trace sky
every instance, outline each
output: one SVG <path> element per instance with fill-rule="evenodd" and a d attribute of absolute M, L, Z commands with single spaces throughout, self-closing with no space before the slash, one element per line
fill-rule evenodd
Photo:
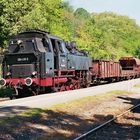
<path fill-rule="evenodd" d="M 93 12 L 97 12 L 98 13 L 107 11 L 111 12 L 110 11 L 121 15 L 125 15 L 130 17 L 130 18 L 135 20 L 138 25 L 140 25 L 140 0 L 68 0 L 71 5 L 75 7 L 73 8 L 77 8 L 81 7 L 85 9 L 91 13 Z"/>

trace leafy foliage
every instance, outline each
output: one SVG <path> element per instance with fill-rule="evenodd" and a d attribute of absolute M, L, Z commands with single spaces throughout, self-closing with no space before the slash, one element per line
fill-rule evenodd
<path fill-rule="evenodd" d="M 116 60 L 123 56 L 135 56 L 140 57 L 140 28 L 135 22 L 135 21 L 126 16 L 122 16 L 111 13 L 106 12 L 99 14 L 93 13 L 91 14 L 81 7 L 74 11 L 72 6 L 70 6 L 68 2 L 64 2 L 61 0 L 29 0 L 31 1 L 25 0 L 13 0 L 15 1 L 9 0 L 1 0 L 0 3 L 0 46 L 7 48 L 7 43 L 10 37 L 10 36 L 22 31 L 29 29 L 39 29 L 52 32 L 51 33 L 61 37 L 66 40 L 73 40 L 77 41 L 79 48 L 89 51 L 91 56 L 96 59 L 112 59 Z"/>
<path fill-rule="evenodd" d="M 14 93 L 14 91 L 11 91 L 13 90 L 9 87 L 3 88 L 0 87 L 0 98 L 3 97 L 1 98 L 8 97 L 12 97 Z"/>
<path fill-rule="evenodd" d="M 90 18 L 90 13 L 88 13 L 85 9 L 81 8 L 78 8 L 74 13 L 75 16 L 79 18 L 88 19 Z"/>

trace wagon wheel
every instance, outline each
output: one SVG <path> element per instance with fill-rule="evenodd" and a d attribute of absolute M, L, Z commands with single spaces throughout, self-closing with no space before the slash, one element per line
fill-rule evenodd
<path fill-rule="evenodd" d="M 68 85 L 66 85 L 65 89 L 66 87 L 66 91 L 70 90 Z"/>
<path fill-rule="evenodd" d="M 80 89 L 81 88 L 81 84 L 78 82 L 74 85 L 74 89 Z"/>
<path fill-rule="evenodd" d="M 73 83 L 70 83 L 66 85 L 65 88 L 67 91 L 70 90 L 71 90 L 75 89 Z"/>
<path fill-rule="evenodd" d="M 75 88 L 74 84 L 72 83 L 69 85 L 70 89 L 70 90 L 74 90 Z"/>
<path fill-rule="evenodd" d="M 60 93 L 62 91 L 66 91 L 66 86 L 65 85 L 61 85 L 60 90 L 59 89 Z"/>

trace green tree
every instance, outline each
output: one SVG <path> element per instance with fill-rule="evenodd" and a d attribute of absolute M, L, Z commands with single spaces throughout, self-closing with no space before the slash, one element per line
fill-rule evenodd
<path fill-rule="evenodd" d="M 87 12 L 88 11 L 83 8 L 80 8 L 76 9 L 76 11 L 74 13 L 75 16 L 79 18 L 88 19 L 90 18 L 90 14 L 91 13 Z"/>
<path fill-rule="evenodd" d="M 10 36 L 11 35 L 18 32 L 19 31 L 19 27 L 22 26 L 20 20 L 21 22 L 21 18 L 25 15 L 29 13 L 28 12 L 32 11 L 32 8 L 34 8 L 34 6 L 37 2 L 39 0 L 30 0 L 32 1 L 25 0 L 19 1 L 21 0 L 13 0 L 15 1 L 9 0 L 1 0 L 0 5 L 0 24 L 1 34 L 2 40 L 0 40 L 0 44 L 3 45 L 6 40 L 8 40 L 8 39 Z"/>
<path fill-rule="evenodd" d="M 60 0 L 29 0 L 31 1 L 25 0 L 13 0 L 15 1 L 9 0 L 1 0 L 0 3 L 0 46 L 4 46 L 7 47 L 7 43 L 10 37 L 18 32 L 24 31 L 28 29 L 40 29 L 45 31 L 49 31 L 54 34 L 66 40 L 75 40 L 77 43 L 79 48 L 86 50 L 90 52 L 90 56 L 96 59 L 110 59 L 117 60 L 123 56 L 139 56 L 140 36 L 140 28 L 135 21 L 126 16 L 121 16 L 110 12 L 106 12 L 98 14 L 94 13 L 91 14 L 86 10 L 82 8 L 79 8 L 74 11 L 73 7 L 67 2 Z"/>

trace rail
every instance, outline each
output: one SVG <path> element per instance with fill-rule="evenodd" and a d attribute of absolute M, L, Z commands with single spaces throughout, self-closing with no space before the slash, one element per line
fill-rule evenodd
<path fill-rule="evenodd" d="M 137 105 L 130 108 L 124 112 L 120 114 L 115 117 L 113 117 L 113 118 L 98 126 L 85 133 L 78 137 L 72 140 L 80 140 L 84 139 L 88 136 L 99 130 L 107 125 L 112 122 L 116 120 L 129 112 L 136 108 L 140 106 L 140 104 L 137 104 Z"/>

